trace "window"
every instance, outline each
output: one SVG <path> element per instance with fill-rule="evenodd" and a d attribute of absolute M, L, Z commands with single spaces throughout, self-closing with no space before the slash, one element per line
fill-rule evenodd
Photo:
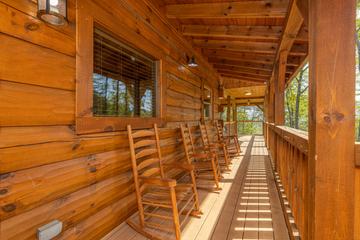
<path fill-rule="evenodd" d="M 156 115 L 156 61 L 125 44 L 101 30 L 97 28 L 94 29 L 93 76 L 93 112 L 94 116 L 144 117 L 155 117 Z"/>
<path fill-rule="evenodd" d="M 109 132 L 126 130 L 126 126 L 130 124 L 134 130 L 152 127 L 154 123 L 163 125 L 166 114 L 165 102 L 166 91 L 165 76 L 166 72 L 162 70 L 163 49 L 153 43 L 152 40 L 134 32 L 134 29 L 122 26 L 120 17 L 104 11 L 97 5 L 91 2 L 84 3 L 80 1 L 79 6 L 76 10 L 79 17 L 77 22 L 76 65 L 76 134 L 83 134 Z"/>
<path fill-rule="evenodd" d="M 204 118 L 207 119 L 211 118 L 212 110 L 212 94 L 211 89 L 205 86 L 204 88 L 203 95 L 203 104 Z"/>

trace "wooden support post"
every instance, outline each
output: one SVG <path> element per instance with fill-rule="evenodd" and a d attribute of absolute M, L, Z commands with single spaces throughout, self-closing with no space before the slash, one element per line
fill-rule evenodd
<path fill-rule="evenodd" d="M 277 74 L 275 82 L 275 117 L 274 121 L 276 125 L 284 125 L 285 118 L 284 109 L 284 101 L 285 81 L 286 67 L 288 52 L 285 50 L 281 52 L 280 53 L 278 65 L 278 68 L 276 72 Z"/>
<path fill-rule="evenodd" d="M 269 94 L 268 115 L 268 122 L 270 123 L 274 123 L 274 106 L 275 108 L 274 101 L 275 88 L 274 84 L 275 78 L 273 73 L 271 80 L 270 79 Z M 272 160 L 276 160 L 274 158 L 274 133 L 269 131 L 268 134 L 268 146 L 270 150 L 270 154 L 272 158 Z"/>
<path fill-rule="evenodd" d="M 227 96 L 227 122 L 230 122 L 231 120 L 231 97 L 229 96 Z"/>
<path fill-rule="evenodd" d="M 309 222 L 307 239 L 315 240 L 320 239 L 354 239 L 354 159 L 355 155 L 354 146 L 355 67 L 355 23 L 356 1 L 352 0 L 315 0 L 309 2 L 309 27 L 310 37 L 309 68 L 310 74 L 309 97 L 309 162 L 308 166 L 309 174 L 309 193 L 307 218 Z"/>
<path fill-rule="evenodd" d="M 237 114 L 237 106 L 235 102 L 232 104 L 233 108 L 233 113 L 234 129 L 234 134 L 237 136 L 238 131 L 237 133 L 238 126 L 237 123 L 238 125 Z"/>

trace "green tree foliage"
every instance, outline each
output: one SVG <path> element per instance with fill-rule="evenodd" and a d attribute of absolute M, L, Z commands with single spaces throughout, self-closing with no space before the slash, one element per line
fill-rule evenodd
<path fill-rule="evenodd" d="M 286 90 L 285 95 L 285 125 L 293 128 L 300 129 L 306 131 L 308 130 L 308 76 L 309 76 L 307 63 L 299 72 L 297 76 L 291 81 Z"/>
<path fill-rule="evenodd" d="M 356 126 L 355 131 L 356 141 L 360 141 L 360 1 L 358 0 L 357 3 L 357 7 L 356 26 L 356 65 L 357 63 L 356 72 L 356 94 L 355 92 L 356 98 L 356 109 L 355 107 L 356 112 L 355 117 L 356 115 Z"/>
<path fill-rule="evenodd" d="M 261 134 L 262 134 L 262 129 L 263 113 L 261 109 L 255 106 L 241 106 L 237 108 L 237 110 L 238 128 L 238 134 L 240 135 Z M 241 122 L 243 121 L 248 121 L 250 122 Z"/>

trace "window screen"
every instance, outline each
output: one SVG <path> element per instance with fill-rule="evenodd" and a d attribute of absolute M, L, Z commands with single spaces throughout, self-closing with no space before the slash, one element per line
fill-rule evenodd
<path fill-rule="evenodd" d="M 93 84 L 93 112 L 94 116 L 113 116 L 136 117 L 156 117 L 156 95 L 157 61 L 143 54 L 99 29 L 95 27 L 94 32 L 94 53 Z"/>

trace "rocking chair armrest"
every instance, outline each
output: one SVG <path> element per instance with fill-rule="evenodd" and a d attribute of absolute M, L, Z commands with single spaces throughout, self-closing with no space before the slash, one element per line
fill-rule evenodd
<path fill-rule="evenodd" d="M 159 178 L 149 177 L 139 176 L 139 178 L 143 180 L 143 182 L 150 185 L 154 185 L 164 187 L 175 187 L 176 185 L 176 180 L 172 179 L 164 178 Z"/>
<path fill-rule="evenodd" d="M 184 163 L 167 163 L 162 165 L 165 165 L 163 166 L 171 167 L 179 169 L 183 169 L 184 170 L 189 171 L 189 172 L 194 170 L 194 166 L 192 164 Z"/>

